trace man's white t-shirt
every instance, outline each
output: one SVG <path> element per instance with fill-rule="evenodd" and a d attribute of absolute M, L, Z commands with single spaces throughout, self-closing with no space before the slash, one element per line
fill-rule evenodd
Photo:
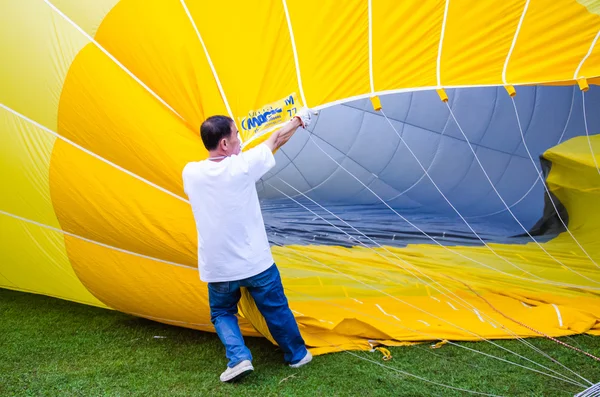
<path fill-rule="evenodd" d="M 272 266 L 274 262 L 269 245 L 256 189 L 256 182 L 275 165 L 275 159 L 270 149 L 265 144 L 261 144 L 241 154 L 227 157 L 220 161 L 206 160 L 187 164 L 182 173 L 184 188 L 192 206 L 198 234 L 198 266 L 201 280 L 207 282 L 236 281 L 257 275 Z"/>

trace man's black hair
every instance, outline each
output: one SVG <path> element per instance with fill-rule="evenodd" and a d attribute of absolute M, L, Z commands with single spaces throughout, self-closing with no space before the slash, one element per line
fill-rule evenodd
<path fill-rule="evenodd" d="M 202 140 L 207 150 L 213 150 L 217 148 L 220 141 L 224 138 L 230 137 L 232 130 L 231 128 L 233 120 L 229 117 L 220 115 L 215 116 L 211 116 L 202 123 L 200 130 Z"/>

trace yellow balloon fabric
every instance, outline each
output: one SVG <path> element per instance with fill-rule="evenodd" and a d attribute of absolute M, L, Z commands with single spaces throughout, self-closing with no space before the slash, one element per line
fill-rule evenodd
<path fill-rule="evenodd" d="M 568 0 L 512 0 L 488 2 L 460 0 L 372 1 L 274 0 L 258 1 L 22 0 L 0 3 L 0 163 L 3 169 L 0 179 L 0 286 L 105 307 L 170 324 L 212 332 L 206 286 L 198 278 L 194 219 L 182 187 L 181 172 L 185 164 L 208 156 L 198 134 L 200 123 L 212 114 L 229 114 L 255 145 L 270 132 L 256 116 L 265 106 L 294 98 L 294 104 L 321 108 L 358 98 L 425 89 L 514 85 L 572 85 L 582 78 L 594 85 L 600 77 L 600 10 L 595 2 Z M 377 248 L 293 245 L 273 248 L 291 306 L 308 345 L 318 354 L 346 349 L 369 349 L 379 343 L 391 345 L 441 339 L 471 340 L 585 333 L 600 335 L 600 239 L 600 177 L 596 167 L 600 160 L 600 136 L 573 139 L 547 151 L 543 157 L 553 164 L 545 182 L 569 213 L 569 231 L 542 245 L 565 266 L 554 261 L 536 245 L 490 244 L 496 255 L 486 247 L 419 245 Z M 243 334 L 272 338 L 250 298 L 240 304 Z"/>

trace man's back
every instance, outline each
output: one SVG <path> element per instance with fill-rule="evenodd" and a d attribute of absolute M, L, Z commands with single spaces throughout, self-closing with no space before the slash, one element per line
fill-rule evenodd
<path fill-rule="evenodd" d="M 239 155 L 227 157 L 220 161 L 207 160 L 187 164 L 183 171 L 184 189 L 190 200 L 198 232 L 198 263 L 201 279 L 206 282 L 217 282 L 238 280 L 253 276 L 267 269 L 273 264 L 273 260 L 264 225 L 255 184 L 275 163 L 273 155 L 268 147 L 262 144 Z"/>

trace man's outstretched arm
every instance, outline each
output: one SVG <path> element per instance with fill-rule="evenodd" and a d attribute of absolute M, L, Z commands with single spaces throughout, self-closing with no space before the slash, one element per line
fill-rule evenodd
<path fill-rule="evenodd" d="M 272 134 L 265 142 L 265 143 L 273 153 L 274 152 L 286 143 L 296 131 L 298 127 L 303 126 L 305 129 L 310 124 L 312 117 L 316 112 L 308 108 L 302 108 L 297 114 L 297 115 L 280 129 Z"/>

